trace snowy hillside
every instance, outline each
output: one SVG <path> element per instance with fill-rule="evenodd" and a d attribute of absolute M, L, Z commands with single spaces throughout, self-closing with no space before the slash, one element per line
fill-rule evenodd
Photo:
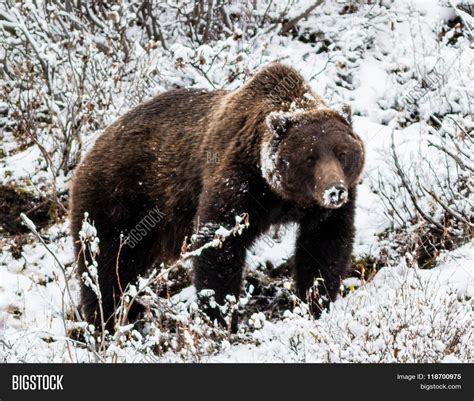
<path fill-rule="evenodd" d="M 335 1 L 225 2 L 211 13 L 202 2 L 177 1 L 148 8 L 133 0 L 110 2 L 110 8 L 90 7 L 86 10 L 68 9 L 59 2 L 3 2 L 0 6 L 0 304 L 0 362 L 473 362 L 472 304 L 474 295 L 474 186 L 473 177 L 474 81 L 473 8 L 456 1 Z M 237 307 L 241 322 L 236 335 L 206 323 L 195 309 L 195 293 L 185 266 L 174 267 L 154 286 L 143 291 L 143 300 L 150 303 L 150 318 L 136 325 L 124 325 L 112 336 L 104 337 L 75 316 L 79 288 L 68 218 L 68 185 L 78 162 L 104 128 L 127 110 L 161 92 L 178 87 L 236 89 L 258 69 L 273 60 L 280 60 L 298 69 L 318 93 L 335 107 L 347 102 L 352 107 L 354 128 L 366 145 L 366 166 L 358 191 L 353 277 L 344 280 L 339 299 L 317 321 L 308 315 L 307 306 L 294 296 L 290 270 L 296 226 L 282 226 L 263 236 L 247 255 L 247 278 Z M 23 212 L 36 227 L 24 225 L 19 214 Z M 204 7 L 195 14 L 196 3 Z"/>

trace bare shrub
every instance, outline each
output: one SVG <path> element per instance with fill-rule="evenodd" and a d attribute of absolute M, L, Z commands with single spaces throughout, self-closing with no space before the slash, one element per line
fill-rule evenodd
<path fill-rule="evenodd" d="M 448 290 L 440 286 L 434 278 L 426 279 L 416 270 L 402 265 L 391 271 L 385 268 L 383 277 L 377 277 L 377 287 L 371 284 L 364 288 L 349 295 L 349 302 L 335 304 L 332 315 L 324 315 L 320 321 L 315 322 L 315 327 L 311 332 L 315 342 L 315 353 L 326 362 L 396 362 L 427 363 L 440 362 L 450 354 L 467 361 L 472 360 L 472 349 L 469 345 L 472 335 L 469 322 L 470 303 L 458 296 L 455 290 Z M 388 275 L 395 279 L 391 285 L 382 284 Z M 377 298 L 378 302 L 374 304 L 372 296 Z"/>
<path fill-rule="evenodd" d="M 411 154 L 411 161 L 401 157 L 403 151 L 397 148 L 392 137 L 390 165 L 393 173 L 393 180 L 380 176 L 378 180 L 378 192 L 383 203 L 387 214 L 394 223 L 393 228 L 386 231 L 385 236 L 395 242 L 399 247 L 399 254 L 413 253 L 415 257 L 414 263 L 421 267 L 432 267 L 441 251 L 454 249 L 473 238 L 474 233 L 473 208 L 473 197 L 474 189 L 472 178 L 474 166 L 472 162 L 473 139 L 464 126 L 454 117 L 448 116 L 443 123 L 434 117 L 438 123 L 438 130 L 431 126 L 426 126 L 427 134 L 415 156 Z"/>

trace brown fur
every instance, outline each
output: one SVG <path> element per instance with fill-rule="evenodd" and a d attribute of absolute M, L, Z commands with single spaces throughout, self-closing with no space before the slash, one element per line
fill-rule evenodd
<path fill-rule="evenodd" d="M 296 255 L 296 284 L 298 293 L 304 297 L 317 274 L 327 277 L 330 297 L 335 298 L 334 289 L 347 268 L 352 245 L 355 187 L 363 165 L 363 145 L 343 117 L 327 107 L 323 101 L 311 91 L 301 76 L 290 67 L 275 62 L 259 72 L 241 88 L 233 92 L 192 90 L 182 89 L 165 93 L 125 114 L 105 130 L 76 171 L 72 186 L 71 220 L 77 255 L 81 253 L 77 239 L 84 213 L 88 211 L 97 228 L 100 240 L 99 275 L 105 313 L 109 318 L 117 303 L 120 288 L 133 281 L 152 266 L 178 258 L 183 239 L 199 228 L 197 247 L 210 240 L 218 226 L 233 227 L 235 216 L 247 211 L 250 216 L 250 227 L 240 236 L 229 238 L 222 249 L 208 249 L 194 260 L 194 281 L 197 289 L 209 288 L 214 290 L 217 301 L 221 303 L 226 294 L 238 295 L 246 250 L 261 233 L 274 223 L 296 221 L 301 226 Z M 127 235 L 149 211 L 157 207 L 165 216 L 134 248 L 123 246 L 119 261 L 120 287 L 116 277 L 116 262 L 120 233 Z M 324 203 L 322 190 L 335 181 L 342 181 L 350 194 L 347 202 L 333 212 Z M 279 185 L 274 185 L 262 176 L 262 149 L 265 145 L 275 154 Z M 97 319 L 97 300 L 91 290 L 82 286 L 82 303 L 87 319 L 93 322 Z M 325 231 L 337 255 L 328 263 L 326 238 L 318 242 L 318 233 L 325 223 L 333 224 L 332 218 L 342 232 Z M 271 112 L 287 112 L 292 118 L 281 118 Z M 79 274 L 85 271 L 83 258 L 79 256 Z M 345 152 L 349 159 L 343 162 L 337 156 Z M 283 164 L 283 156 L 290 160 L 289 167 Z M 209 155 L 220 162 L 209 163 Z M 325 269 L 330 267 L 334 270 L 328 273 Z"/>

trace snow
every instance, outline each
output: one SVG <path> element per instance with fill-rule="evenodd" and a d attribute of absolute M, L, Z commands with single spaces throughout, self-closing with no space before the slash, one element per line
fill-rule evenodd
<path fill-rule="evenodd" d="M 464 332 L 461 354 L 465 357 L 472 354 L 471 332 L 462 328 L 469 326 L 472 319 L 470 303 L 459 302 L 458 298 L 467 296 L 467 292 L 457 290 L 460 282 L 474 284 L 473 256 L 474 246 L 469 244 L 452 253 L 457 263 L 447 263 L 429 271 L 410 269 L 405 266 L 382 269 L 372 282 L 336 301 L 330 311 L 314 322 L 298 308 L 287 312 L 283 321 L 258 323 L 259 329 L 252 334 L 258 345 L 236 345 L 209 360 L 213 362 L 378 362 L 429 362 L 435 360 L 446 362 L 453 359 L 460 361 L 464 359 L 446 353 L 446 339 L 441 337 L 444 331 L 452 334 L 445 337 L 453 339 L 455 331 Z M 298 341 L 302 344 L 295 349 L 290 343 Z M 254 325 L 256 317 L 252 316 L 251 320 Z"/>
<path fill-rule="evenodd" d="M 51 97 L 44 86 L 34 81 L 28 91 L 15 88 L 7 99 L 0 98 L 0 178 L 4 184 L 18 184 L 37 194 L 47 194 L 51 186 L 50 162 L 58 168 L 62 150 L 57 141 L 62 128 L 76 109 L 68 109 L 76 99 L 75 79 L 79 76 L 82 57 L 90 58 L 80 112 L 82 153 L 92 145 L 104 127 L 135 104 L 174 87 L 236 89 L 264 64 L 279 59 L 296 67 L 309 82 L 312 90 L 333 105 L 350 104 L 354 129 L 366 146 L 366 164 L 358 189 L 354 259 L 359 261 L 371 256 L 384 265 L 372 277 L 348 277 L 343 283 L 345 291 L 317 321 L 309 316 L 307 306 L 294 298 L 294 304 L 277 317 L 269 317 L 263 310 L 250 314 L 233 337 L 205 324 L 195 315 L 197 294 L 193 287 L 186 287 L 168 299 L 156 300 L 148 290 L 146 277 L 129 295 L 144 292 L 174 318 L 182 338 L 152 322 L 142 330 L 129 325 L 121 326 L 113 341 L 100 350 L 100 340 L 86 323 L 71 321 L 72 311 L 79 299 L 79 280 L 74 273 L 75 261 L 67 218 L 40 232 L 55 259 L 35 235 L 27 235 L 19 257 L 12 252 L 17 239 L 0 232 L 0 361 L 10 362 L 473 362 L 472 303 L 474 296 L 474 245 L 470 236 L 450 250 L 442 250 L 431 269 L 421 269 L 416 262 L 416 249 L 401 247 L 398 237 L 413 238 L 423 224 L 412 220 L 413 209 L 390 216 L 380 194 L 382 183 L 395 206 L 410 202 L 393 170 L 391 141 L 425 209 L 430 210 L 435 221 L 442 222 L 443 209 L 422 191 L 434 189 L 453 210 L 469 215 L 473 206 L 471 177 L 452 200 L 438 191 L 446 183 L 456 183 L 463 173 L 431 144 L 448 147 L 472 169 L 472 150 L 468 141 L 451 143 L 446 133 L 456 137 L 472 135 L 473 52 L 467 35 L 455 37 L 455 28 L 442 36 L 443 23 L 458 13 L 472 31 L 472 18 L 446 1 L 401 1 L 391 2 L 391 8 L 365 4 L 355 14 L 339 15 L 342 6 L 333 0 L 300 23 L 300 31 L 322 32 L 329 45 L 321 52 L 322 40 L 308 43 L 274 33 L 268 23 L 251 36 L 245 22 L 207 44 L 197 45 L 168 27 L 178 24 L 169 12 L 160 13 L 160 23 L 168 28 L 168 51 L 159 44 L 147 50 L 140 29 L 133 26 L 127 34 L 134 40 L 127 65 L 102 53 L 99 46 L 114 47 L 109 26 L 104 33 L 78 35 L 76 31 L 69 33 L 78 51 L 69 62 L 58 43 L 37 47 L 40 54 L 51 70 L 56 93 Z M 279 240 L 268 233 L 260 238 L 246 254 L 246 271 L 261 273 L 267 265 L 277 268 L 288 261 L 293 254 L 298 227 L 292 224 L 281 226 Z M 49 108 L 41 111 L 40 121 L 47 114 L 51 120 L 37 127 L 37 141 L 51 152 L 51 161 L 45 160 L 39 146 L 25 145 L 2 110 L 12 107 L 11 98 L 26 104 L 35 98 L 46 99 Z M 441 77 L 416 100 L 419 117 L 412 117 L 401 100 L 435 68 Z M 276 172 L 277 155 L 268 141 L 261 148 L 261 174 L 275 189 L 279 188 L 280 178 Z M 209 246 L 220 246 L 226 237 L 242 233 L 244 217 L 236 215 L 236 228 L 213 225 L 202 227 L 202 234 L 216 236 Z M 85 217 L 80 237 L 96 250 L 100 248 L 95 226 Z M 73 173 L 69 171 L 55 179 L 58 190 L 66 189 Z M 238 301 L 243 309 L 253 298 L 251 284 Z M 81 329 L 88 343 L 80 344 L 69 333 Z M 290 9 L 289 16 L 297 15 L 310 3 L 305 1 Z M 284 10 L 286 2 L 277 1 L 270 12 L 275 16 Z M 89 284 L 94 287 L 95 265 L 90 266 Z M 31 21 L 21 29 L 40 30 L 39 25 Z M 291 280 L 283 282 L 282 288 L 291 293 Z M 35 222 L 27 217 L 23 219 L 32 230 Z M 70 300 L 66 290 L 66 278 L 74 299 Z M 14 20 L 22 15 L 16 10 L 9 14 Z M 202 248 L 187 254 L 198 257 Z M 23 5 L 38 13 L 33 4 Z M 40 44 L 40 35 L 31 35 Z M 329 202 L 329 191 L 323 199 Z"/>
<path fill-rule="evenodd" d="M 264 142 L 262 145 L 260 158 L 261 170 L 262 175 L 271 186 L 273 188 L 277 190 L 281 188 L 281 178 L 276 168 L 278 161 L 278 155 L 273 148 L 271 142 Z"/>
<path fill-rule="evenodd" d="M 343 205 L 348 199 L 348 193 L 345 189 L 341 189 L 334 185 L 324 190 L 323 195 L 323 202 L 326 207 L 332 206 L 333 207 L 339 207 Z M 344 184 L 341 180 L 341 184 L 344 185 Z"/>

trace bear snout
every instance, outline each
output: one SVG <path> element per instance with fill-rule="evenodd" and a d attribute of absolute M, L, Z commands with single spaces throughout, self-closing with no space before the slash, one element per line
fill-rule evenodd
<path fill-rule="evenodd" d="M 324 190 L 322 195 L 323 203 L 324 207 L 331 208 L 339 208 L 348 201 L 348 191 L 345 185 L 339 182 L 338 183 L 334 183 L 327 186 Z"/>

